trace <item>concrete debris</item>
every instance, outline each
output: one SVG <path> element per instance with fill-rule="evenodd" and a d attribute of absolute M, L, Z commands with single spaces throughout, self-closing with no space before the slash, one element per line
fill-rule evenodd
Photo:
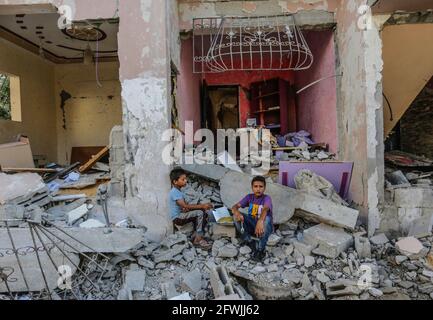
<path fill-rule="evenodd" d="M 279 242 L 281 240 L 281 236 L 280 238 L 279 236 L 275 234 L 271 234 L 269 237 L 267 244 L 269 246 L 276 246 Z"/>
<path fill-rule="evenodd" d="M 202 285 L 202 275 L 199 270 L 195 269 L 193 271 L 186 273 L 182 275 L 181 289 L 184 291 L 187 291 L 193 294 L 197 294 L 201 289 Z"/>
<path fill-rule="evenodd" d="M 82 228 L 90 229 L 95 228 L 101 228 L 106 227 L 106 225 L 98 220 L 94 219 L 89 219 L 84 222 L 83 222 L 79 225 L 81 229 Z"/>
<path fill-rule="evenodd" d="M 383 233 L 376 235 L 370 238 L 370 242 L 375 245 L 383 245 L 389 242 L 389 241 L 385 234 Z"/>
<path fill-rule="evenodd" d="M 236 236 L 236 230 L 233 224 L 230 226 L 213 223 L 209 231 L 213 240 L 216 240 L 224 237 L 229 238 L 235 238 Z"/>
<path fill-rule="evenodd" d="M 410 227 L 408 234 L 409 237 L 413 236 L 414 237 L 418 238 L 422 238 L 430 236 L 432 234 L 433 216 L 432 214 L 428 214 L 414 220 Z"/>
<path fill-rule="evenodd" d="M 353 237 L 347 233 L 342 229 L 329 226 L 324 224 L 320 224 L 304 231 L 304 241 L 314 247 L 313 253 L 334 259 L 338 257 L 340 253 L 346 251 L 353 243 Z"/>
<path fill-rule="evenodd" d="M 217 256 L 221 258 L 233 258 L 237 256 L 239 252 L 237 248 L 232 244 L 228 244 L 219 248 Z"/>
<path fill-rule="evenodd" d="M 361 237 L 359 236 L 355 236 L 354 238 L 355 248 L 359 258 L 362 259 L 370 259 L 371 257 L 371 247 L 370 242 L 368 238 Z"/>
<path fill-rule="evenodd" d="M 139 269 L 137 265 L 131 265 L 129 271 L 128 269 L 125 273 L 125 286 L 134 292 L 135 291 L 143 291 L 145 287 L 146 277 L 146 271 L 141 269 Z"/>
<path fill-rule="evenodd" d="M 168 300 L 183 300 L 185 301 L 192 300 L 189 293 L 185 292 L 186 293 L 182 293 L 182 294 L 177 296 L 170 299 Z"/>
<path fill-rule="evenodd" d="M 362 290 L 359 287 L 356 282 L 352 280 L 342 279 L 340 280 L 332 281 L 328 281 L 326 284 L 326 294 L 331 297 L 334 296 L 340 296 L 357 295 L 361 294 Z"/>
<path fill-rule="evenodd" d="M 312 170 L 303 169 L 298 172 L 295 177 L 295 181 L 296 189 L 299 190 L 305 191 L 310 194 L 325 199 L 329 200 L 337 204 L 341 205 L 348 206 L 347 202 L 343 200 L 335 190 L 333 185 L 327 180 L 311 171 Z"/>
<path fill-rule="evenodd" d="M 48 196 L 48 190 L 42 179 L 38 174 L 32 173 L 20 173 L 12 175 L 3 173 L 0 172 L 0 184 L 2 187 L 0 190 L 0 205 L 8 204 L 19 205 L 30 204 L 40 200 Z"/>
<path fill-rule="evenodd" d="M 414 237 L 407 237 L 400 240 L 396 243 L 396 249 L 403 255 L 409 257 L 419 254 L 424 248 L 424 247 L 420 241 Z"/>
<path fill-rule="evenodd" d="M 274 224 L 281 224 L 289 221 L 295 213 L 302 218 L 317 222 L 322 222 L 341 227 L 351 229 L 355 227 L 359 212 L 348 207 L 339 205 L 331 201 L 314 196 L 302 191 L 286 187 L 276 183 L 269 182 L 267 185 L 267 191 L 272 197 L 274 208 Z M 187 171 L 205 178 L 215 181 L 219 181 L 220 191 L 222 201 L 225 206 L 230 208 L 239 201 L 242 197 L 251 192 L 250 187 L 252 176 L 245 174 L 229 170 L 217 165 L 195 166 L 197 165 L 184 165 L 183 168 Z M 206 167 L 205 171 L 202 167 Z"/>

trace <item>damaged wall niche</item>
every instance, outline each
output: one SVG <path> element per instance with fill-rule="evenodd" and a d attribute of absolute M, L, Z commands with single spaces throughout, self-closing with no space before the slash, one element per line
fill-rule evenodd
<path fill-rule="evenodd" d="M 16 135 L 21 134 L 25 134 L 31 139 L 31 143 L 33 154 L 38 155 L 44 155 L 50 159 L 56 159 L 56 116 L 54 106 L 54 65 L 43 61 L 37 56 L 5 40 L 0 39 L 0 72 L 10 73 L 20 77 L 21 93 L 21 104 L 22 122 L 17 122 L 6 120 L 0 120 L 0 143 L 7 143 L 13 141 Z"/>
<path fill-rule="evenodd" d="M 99 146 L 104 146 L 108 145 L 110 132 L 114 126 L 122 124 L 122 116 L 119 75 L 119 64 L 115 62 L 110 63 L 107 62 L 98 64 L 99 74 L 99 80 L 103 87 L 99 87 L 96 81 L 94 65 L 75 64 L 71 65 L 57 65 L 55 68 L 56 84 L 55 82 L 57 124 L 58 146 L 58 162 L 61 164 L 68 164 L 70 160 L 72 147 Z M 63 127 L 63 113 L 60 107 L 61 103 L 60 92 L 64 90 L 73 96 L 65 103 L 66 131 Z"/>

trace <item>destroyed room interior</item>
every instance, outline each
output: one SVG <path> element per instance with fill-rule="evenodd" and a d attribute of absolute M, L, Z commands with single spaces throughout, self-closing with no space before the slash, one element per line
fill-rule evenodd
<path fill-rule="evenodd" d="M 371 26 L 361 31 L 351 5 L 341 0 L 298 1 L 286 0 L 231 1 L 167 0 L 149 3 L 149 8 L 132 0 L 130 5 L 112 0 L 102 9 L 73 0 L 76 17 L 71 21 L 65 18 L 67 8 L 53 6 L 52 1 L 0 1 L 0 300 L 433 300 L 433 57 L 433 9 L 415 0 L 411 5 L 381 0 L 371 5 Z M 168 129 L 176 129 L 182 138 L 206 128 L 218 139 L 221 130 L 256 130 L 259 146 L 265 132 L 270 132 L 270 168 L 264 175 L 266 194 L 271 197 L 273 230 L 267 242 L 264 259 L 255 261 L 255 251 L 241 241 L 232 208 L 251 191 L 251 181 L 265 159 L 264 153 L 243 155 L 237 138 L 233 164 L 222 163 L 221 156 L 230 158 L 228 145 L 222 155 L 216 145 L 207 164 L 164 164 L 162 157 L 167 142 L 162 139 Z M 211 203 L 214 220 L 204 223 L 204 238 L 210 248 L 195 243 L 197 220 L 177 225 L 169 216 L 170 170 L 180 167 L 187 175 L 187 184 L 180 190 L 186 203 L 195 206 Z M 199 148 L 206 138 L 194 136 L 194 144 L 181 143 L 183 156 L 191 151 L 199 159 L 209 159 Z M 358 282 L 366 268 L 371 276 L 367 284 Z M 70 282 L 57 282 L 67 271 Z M 360 1 L 350 0 L 353 7 Z"/>

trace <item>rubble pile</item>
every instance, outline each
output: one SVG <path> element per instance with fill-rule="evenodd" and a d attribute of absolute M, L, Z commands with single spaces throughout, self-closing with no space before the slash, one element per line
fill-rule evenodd
<path fill-rule="evenodd" d="M 433 160 L 412 154 L 399 151 L 393 151 L 385 154 L 386 168 L 385 167 L 386 177 L 386 185 L 387 189 L 406 188 L 410 187 L 427 188 L 432 188 L 433 184 Z"/>

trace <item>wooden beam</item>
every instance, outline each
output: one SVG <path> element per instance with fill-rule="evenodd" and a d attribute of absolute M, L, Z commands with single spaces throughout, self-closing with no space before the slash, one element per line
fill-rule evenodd
<path fill-rule="evenodd" d="M 91 157 L 88 162 L 80 167 L 79 170 L 80 173 L 83 173 L 91 169 L 93 165 L 103 157 L 109 152 L 109 148 L 107 145 L 106 147 L 102 149 L 99 153 Z"/>

